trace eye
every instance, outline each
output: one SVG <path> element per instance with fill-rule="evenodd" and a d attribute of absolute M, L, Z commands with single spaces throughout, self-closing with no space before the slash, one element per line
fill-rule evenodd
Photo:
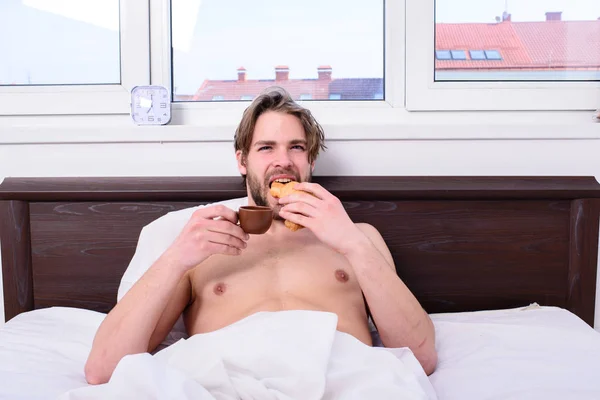
<path fill-rule="evenodd" d="M 271 149 L 271 146 L 263 146 L 259 148 L 258 147 L 258 151 L 268 150 Z"/>
<path fill-rule="evenodd" d="M 292 146 L 292 150 L 293 149 L 304 151 L 305 150 L 304 146 L 300 145 L 296 145 Z"/>

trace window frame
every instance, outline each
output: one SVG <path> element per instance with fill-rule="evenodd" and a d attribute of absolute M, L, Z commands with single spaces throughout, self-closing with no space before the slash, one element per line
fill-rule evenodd
<path fill-rule="evenodd" d="M 448 112 L 448 107 L 437 107 L 433 98 L 433 107 L 422 107 L 423 111 L 433 110 L 437 112 L 414 112 L 414 104 L 415 66 L 424 64 L 411 59 L 407 48 L 408 36 L 414 37 L 414 16 L 405 17 L 407 8 L 415 7 L 415 0 L 385 0 L 384 79 L 386 99 L 365 101 L 301 101 L 300 103 L 310 109 L 326 131 L 328 141 L 374 140 L 409 140 L 413 141 L 448 140 L 514 140 L 600 139 L 600 124 L 595 124 L 589 111 L 532 111 L 512 108 L 507 111 L 494 106 L 488 109 L 477 106 L 465 111 Z M 106 109 L 99 109 L 77 104 L 87 99 L 106 106 L 107 101 L 84 93 L 59 93 L 65 87 L 54 87 L 56 102 L 67 102 L 61 110 L 49 110 L 44 114 L 32 116 L 22 112 L 7 118 L 0 118 L 0 144 L 82 144 L 217 142 L 230 142 L 234 131 L 250 101 L 188 103 L 173 103 L 171 124 L 160 127 L 139 127 L 133 123 L 129 114 L 129 92 L 109 94 L 123 104 Z M 171 92 L 171 61 L 170 0 L 126 0 L 136 4 L 145 3 L 145 7 L 131 5 L 130 10 L 137 14 L 146 37 L 139 31 L 136 43 L 144 42 L 147 47 L 145 60 L 140 71 L 122 66 L 139 75 L 149 74 L 150 84 L 163 85 Z M 134 24 L 125 24 L 130 29 L 136 29 Z M 600 90 L 597 104 L 593 105 L 595 110 L 600 102 Z M 433 64 L 433 51 L 429 51 L 431 58 Z M 489 96 L 491 91 L 486 90 L 484 95 Z M 412 27 L 410 33 L 406 20 Z M 122 35 L 132 35 L 126 31 Z"/>
<path fill-rule="evenodd" d="M 566 111 L 589 111 L 597 109 L 600 99 L 600 82 L 476 82 L 449 82 L 435 81 L 435 0 L 406 0 L 406 74 L 411 78 L 406 80 L 406 107 L 408 111 L 551 111 L 555 110 Z"/>
<path fill-rule="evenodd" d="M 122 114 L 130 112 L 130 91 L 134 86 L 150 84 L 150 45 L 149 5 L 147 0 L 119 0 L 119 26 L 121 83 L 106 85 L 66 85 L 28 86 L 0 86 L 0 116 L 39 115 L 109 114 Z"/>
<path fill-rule="evenodd" d="M 325 101 L 302 100 L 298 102 L 311 109 L 316 116 L 326 120 L 339 118 L 340 112 L 350 116 L 358 110 L 365 115 L 370 115 L 373 111 L 378 114 L 383 108 L 393 112 L 394 108 L 404 108 L 404 0 L 384 0 L 384 19 L 383 23 L 384 35 L 384 69 L 383 73 L 385 100 L 352 101 L 340 100 Z M 152 83 L 166 87 L 172 94 L 171 32 L 170 28 L 171 16 L 171 1 L 150 0 L 151 30 L 151 75 Z M 223 125 L 240 119 L 244 109 L 249 105 L 250 101 L 239 101 L 199 102 L 172 102 L 172 123 L 180 125 L 206 126 Z"/>

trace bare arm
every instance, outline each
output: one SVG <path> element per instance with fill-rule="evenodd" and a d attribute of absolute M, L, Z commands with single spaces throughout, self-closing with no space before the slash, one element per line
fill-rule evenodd
<path fill-rule="evenodd" d="M 347 258 L 356 274 L 380 334 L 383 343 L 388 347 L 409 347 L 413 352 L 427 374 L 431 374 L 437 363 L 437 354 L 435 348 L 435 332 L 432 322 L 415 297 L 397 275 L 390 252 L 378 231 L 370 225 L 353 223 L 346 212 L 340 200 L 318 184 L 307 182 L 302 182 L 293 187 L 298 191 L 280 199 L 278 203 L 283 205 L 279 215 L 285 219 L 308 228 L 324 243 Z"/>
<path fill-rule="evenodd" d="M 148 270 L 113 309 L 107 316 L 98 329 L 85 368 L 86 380 L 91 384 L 98 384 L 107 382 L 119 361 L 126 355 L 146 352 L 150 350 L 151 337 L 154 347 L 162 341 L 188 302 L 189 286 L 189 280 L 184 269 L 174 267 L 168 258 L 160 258 Z M 169 315 L 165 315 L 159 325 L 159 320 L 170 302 Z M 179 286 L 182 290 L 177 290 Z"/>
<path fill-rule="evenodd" d="M 178 319 L 193 301 L 192 294 L 193 270 L 189 270 L 180 281 L 176 289 L 174 294 L 170 299 L 158 321 L 155 329 L 151 336 L 147 351 L 151 353 L 157 349 L 157 348 L 173 328 Z"/>
<path fill-rule="evenodd" d="M 91 384 L 107 383 L 119 362 L 125 355 L 141 353 L 153 350 L 163 340 L 187 305 L 190 299 L 191 288 L 188 271 L 214 254 L 238 255 L 245 246 L 247 236 L 236 223 L 238 218 L 235 212 L 223 206 L 215 206 L 197 210 L 172 245 L 144 274 L 109 313 L 98 329 L 85 368 L 86 380 Z M 221 216 L 220 220 L 213 219 Z"/>
<path fill-rule="evenodd" d="M 382 237 L 375 228 L 367 224 L 356 224 L 365 235 L 365 240 L 356 244 L 346 255 L 356 274 L 371 311 L 374 320 L 383 343 L 387 347 L 409 347 L 415 355 L 428 375 L 434 372 L 437 362 L 437 353 L 435 349 L 435 331 L 432 321 L 411 292 L 398 276 L 395 269 L 393 259 Z"/>

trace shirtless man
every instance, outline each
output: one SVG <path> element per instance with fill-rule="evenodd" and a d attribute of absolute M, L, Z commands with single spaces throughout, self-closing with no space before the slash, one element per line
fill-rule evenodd
<path fill-rule="evenodd" d="M 86 380 L 91 384 L 107 383 L 121 358 L 129 354 L 152 352 L 164 339 L 182 313 L 189 335 L 217 330 L 259 311 L 310 310 L 333 312 L 338 315 L 338 330 L 349 334 L 368 345 L 372 345 L 365 304 L 366 300 L 385 347 L 409 347 L 429 376 L 437 364 L 433 324 L 416 299 L 396 274 L 393 259 L 379 232 L 370 225 L 353 223 L 339 200 L 321 186 L 310 182 L 316 158 L 323 145 L 323 131 L 308 111 L 293 102 L 286 92 L 280 89 L 260 95 L 247 109 L 236 132 L 235 145 L 238 168 L 245 180 L 250 205 L 268 205 L 274 209 L 275 219 L 269 231 L 262 235 L 247 235 L 237 224 L 237 213 L 221 204 L 197 209 L 177 238 L 109 313 L 99 328 L 85 367 Z M 288 179 L 302 182 L 295 188 L 312 194 L 294 194 L 281 199 L 274 199 L 268 191 L 271 181 Z M 294 232 L 284 226 L 284 219 L 303 225 L 304 229 Z"/>

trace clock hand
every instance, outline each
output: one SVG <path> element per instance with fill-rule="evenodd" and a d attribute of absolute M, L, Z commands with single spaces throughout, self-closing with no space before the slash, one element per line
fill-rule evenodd
<path fill-rule="evenodd" d="M 151 112 L 149 111 L 152 110 L 153 106 L 153 94 L 151 94 L 150 97 L 150 107 L 147 113 Z"/>

